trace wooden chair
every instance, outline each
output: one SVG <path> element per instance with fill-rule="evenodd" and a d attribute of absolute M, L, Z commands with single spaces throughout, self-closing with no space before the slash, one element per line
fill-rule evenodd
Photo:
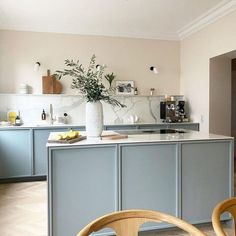
<path fill-rule="evenodd" d="M 176 217 L 166 214 L 154 211 L 144 210 L 128 210 L 122 211 L 112 213 L 101 217 L 92 222 L 83 228 L 76 236 L 87 236 L 94 232 L 95 232 L 104 228 L 111 228 L 115 231 L 117 236 L 137 236 L 138 234 L 139 228 L 143 223 L 148 222 L 167 222 L 182 229 L 192 235 L 199 236 L 207 236 L 205 234 L 192 225 Z"/>
<path fill-rule="evenodd" d="M 227 235 L 223 230 L 220 220 L 220 216 L 225 212 L 229 212 L 232 216 L 235 223 L 236 217 L 236 197 L 234 197 L 225 200 L 217 204 L 213 211 L 212 216 L 212 222 L 214 230 L 217 236 L 225 236 Z M 234 223 L 234 232 L 236 232 L 236 228 Z"/>

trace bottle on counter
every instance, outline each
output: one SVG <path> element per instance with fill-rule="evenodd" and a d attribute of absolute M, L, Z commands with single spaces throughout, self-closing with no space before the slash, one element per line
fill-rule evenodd
<path fill-rule="evenodd" d="M 44 108 L 43 111 L 41 115 L 41 119 L 44 120 L 46 120 L 46 114 Z"/>
<path fill-rule="evenodd" d="M 136 88 L 135 86 L 134 95 L 138 95 L 138 91 L 137 86 Z"/>
<path fill-rule="evenodd" d="M 21 124 L 20 111 L 18 111 L 18 115 L 16 116 L 15 123 L 16 126 L 20 126 Z"/>

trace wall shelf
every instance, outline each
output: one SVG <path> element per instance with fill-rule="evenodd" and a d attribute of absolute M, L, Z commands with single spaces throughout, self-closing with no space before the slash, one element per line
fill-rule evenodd
<path fill-rule="evenodd" d="M 72 94 L 25 94 L 9 93 L 0 93 L 0 96 L 40 96 L 38 97 L 43 96 L 44 96 L 51 97 L 49 96 L 56 97 L 82 97 L 82 95 Z M 120 98 L 127 97 L 165 97 L 165 95 L 114 95 L 111 97 L 122 97 Z M 178 95 L 174 94 L 176 95 L 170 94 L 171 95 L 167 94 L 170 96 L 178 97 L 182 97 L 185 95 Z"/>

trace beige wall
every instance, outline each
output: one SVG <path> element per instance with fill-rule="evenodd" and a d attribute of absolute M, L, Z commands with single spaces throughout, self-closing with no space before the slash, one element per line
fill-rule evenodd
<path fill-rule="evenodd" d="M 218 56 L 210 59 L 210 85 L 209 114 L 209 129 L 210 133 L 225 135 L 231 135 L 231 59 L 226 56 Z"/>
<path fill-rule="evenodd" d="M 194 121 L 201 121 L 200 126 L 202 131 L 209 132 L 209 103 L 210 89 L 209 64 L 210 58 L 217 56 L 236 49 L 236 29 L 235 25 L 236 19 L 236 10 L 230 14 L 222 18 L 198 32 L 181 41 L 181 65 L 180 88 L 180 92 L 184 94 L 190 105 L 191 115 Z M 223 94 L 219 94 L 219 96 L 223 96 Z"/>
<path fill-rule="evenodd" d="M 7 31 L 0 31 L 0 93 L 17 93 L 20 83 L 26 83 L 32 86 L 33 93 L 41 93 L 41 78 L 48 68 L 53 72 L 57 69 L 63 69 L 64 59 L 80 59 L 82 63 L 87 64 L 92 54 L 96 54 L 98 64 L 106 64 L 108 67 L 108 72 L 114 72 L 117 76 L 117 80 L 134 80 L 141 94 L 148 94 L 151 87 L 155 87 L 158 94 L 179 94 L 180 43 L 176 41 L 151 40 L 92 36 L 83 36 L 63 34 L 42 33 Z M 64 93 L 74 93 L 70 88 L 70 81 L 63 80 L 64 89 Z M 33 66 L 36 61 L 42 62 L 42 68 L 37 72 L 33 72 Z M 157 76 L 149 70 L 150 66 L 157 66 L 160 72 Z"/>

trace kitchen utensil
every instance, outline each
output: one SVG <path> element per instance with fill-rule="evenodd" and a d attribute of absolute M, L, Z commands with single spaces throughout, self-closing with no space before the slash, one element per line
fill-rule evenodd
<path fill-rule="evenodd" d="M 60 94 L 62 91 L 62 87 L 61 83 L 57 80 L 56 80 L 54 76 L 50 75 L 50 70 L 47 70 L 47 76 L 43 76 L 42 78 L 42 82 L 43 94 Z"/>
<path fill-rule="evenodd" d="M 54 94 L 61 94 L 62 90 L 62 85 L 59 81 L 54 78 L 53 91 Z"/>
<path fill-rule="evenodd" d="M 57 140 L 53 138 L 52 139 L 48 139 L 48 143 L 59 143 L 66 144 L 70 144 L 86 139 L 86 136 L 79 135 L 78 137 L 70 139 L 61 140 Z"/>
<path fill-rule="evenodd" d="M 50 74 L 50 70 L 47 70 L 47 76 L 43 76 L 42 78 L 42 82 L 43 94 L 53 94 L 53 87 L 54 79 Z"/>
<path fill-rule="evenodd" d="M 110 135 L 102 135 L 101 138 L 103 140 L 112 140 L 123 139 L 128 138 L 128 135 L 113 134 L 108 134 Z"/>

